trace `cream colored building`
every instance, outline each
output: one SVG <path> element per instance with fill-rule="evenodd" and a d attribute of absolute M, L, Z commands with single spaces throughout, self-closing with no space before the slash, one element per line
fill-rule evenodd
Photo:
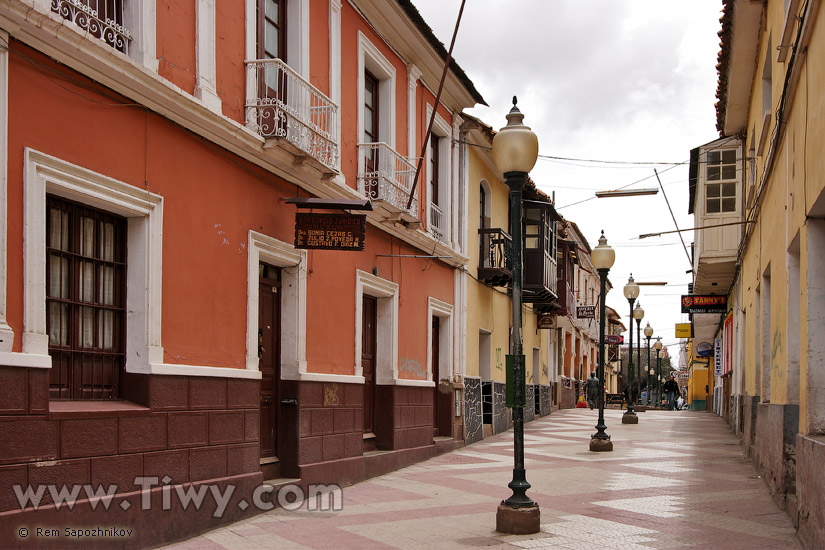
<path fill-rule="evenodd" d="M 512 277 L 508 255 L 513 244 L 509 234 L 509 189 L 493 162 L 490 148 L 493 132 L 488 125 L 463 114 L 462 136 L 466 146 L 467 170 L 467 217 L 466 242 L 470 261 L 463 275 L 467 291 L 466 340 L 466 365 L 464 379 L 465 441 L 469 443 L 506 430 L 511 424 L 511 411 L 505 405 L 506 357 L 511 350 L 512 304 L 507 290 Z M 552 306 L 552 293 L 539 297 L 531 293 L 527 273 L 530 268 L 528 253 L 539 246 L 555 247 L 554 221 L 555 212 L 548 198 L 529 184 L 524 191 L 525 215 L 525 302 L 523 306 L 523 347 L 526 364 L 527 404 L 525 408 L 525 422 L 550 413 L 556 393 L 551 386 L 558 383 L 556 328 L 538 328 L 539 312 Z M 538 223 L 530 227 L 530 210 L 537 207 L 546 224 L 547 232 Z M 551 271 L 555 283 L 556 269 L 555 261 L 543 267 Z"/>
<path fill-rule="evenodd" d="M 728 418 L 778 502 L 787 509 L 805 547 L 825 547 L 825 484 L 821 466 L 825 460 L 825 248 L 825 63 L 825 17 L 819 0 L 725 0 L 722 20 L 717 117 L 721 140 L 702 146 L 692 160 L 691 203 L 697 216 L 696 226 L 735 222 L 739 224 L 696 233 L 696 293 L 714 288 L 728 297 L 728 312 L 710 319 L 695 319 L 697 336 L 721 341 L 719 362 L 712 356 L 708 385 L 714 391 L 709 397 L 716 412 Z"/>

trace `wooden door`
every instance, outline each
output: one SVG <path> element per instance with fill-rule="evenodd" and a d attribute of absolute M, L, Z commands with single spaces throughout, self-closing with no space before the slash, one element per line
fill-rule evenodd
<path fill-rule="evenodd" d="M 280 340 L 281 336 L 280 325 L 280 269 L 261 263 L 259 270 L 259 369 L 261 373 L 260 418 L 260 443 L 262 464 L 273 463 L 278 455 L 278 381 L 280 377 Z"/>
<path fill-rule="evenodd" d="M 374 417 L 375 399 L 375 377 L 376 343 L 377 328 L 376 321 L 377 299 L 369 296 L 364 296 L 362 304 L 362 335 L 361 362 L 363 374 L 365 379 L 363 403 L 363 427 L 364 433 L 374 433 L 375 427 Z"/>
<path fill-rule="evenodd" d="M 438 317 L 432 316 L 432 366 L 432 376 L 435 383 L 433 399 L 433 417 L 434 435 L 439 436 L 439 412 L 440 406 L 439 402 L 441 399 L 439 389 L 440 374 L 439 365 L 440 361 L 439 352 L 440 343 L 439 334 L 440 323 Z"/>

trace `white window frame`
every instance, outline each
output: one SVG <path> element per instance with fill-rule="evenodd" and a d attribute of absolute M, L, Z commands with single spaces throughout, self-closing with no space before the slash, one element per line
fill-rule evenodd
<path fill-rule="evenodd" d="M 391 149 L 395 150 L 395 140 L 396 126 L 395 115 L 396 111 L 395 102 L 396 76 L 395 67 L 365 35 L 359 31 L 358 38 L 357 113 L 357 139 L 360 144 L 364 134 L 364 103 L 365 71 L 369 70 L 372 75 L 379 81 L 379 130 L 379 141 L 387 144 Z M 359 150 L 359 167 L 364 166 L 363 152 Z"/>
<path fill-rule="evenodd" d="M 433 340 L 432 317 L 439 317 L 439 373 L 449 372 L 449 381 L 453 383 L 455 376 L 452 361 L 453 354 L 452 350 L 453 346 L 452 336 L 453 332 L 453 305 L 428 296 L 427 319 L 427 367 L 428 379 L 434 384 L 440 382 L 434 379 L 432 365 L 432 344 Z"/>
<path fill-rule="evenodd" d="M 287 56 L 286 63 L 303 78 L 309 82 L 309 68 L 310 64 L 309 53 L 310 49 L 309 38 L 309 23 L 310 19 L 309 0 L 287 0 Z M 246 8 L 245 12 L 246 22 L 246 35 L 245 50 L 246 60 L 252 60 L 257 59 L 257 0 L 246 0 Z M 246 95 L 247 104 L 252 103 L 257 99 L 257 72 L 247 70 Z"/>
<path fill-rule="evenodd" d="M 376 344 L 375 383 L 379 385 L 402 385 L 408 381 L 398 378 L 398 323 L 399 285 L 394 282 L 361 270 L 356 270 L 355 308 L 355 364 L 354 369 L 355 377 L 360 379 L 360 383 L 364 383 L 363 369 L 361 365 L 362 349 L 362 327 L 363 311 L 362 307 L 364 295 L 371 296 L 377 299 L 376 324 Z"/>
<path fill-rule="evenodd" d="M 307 372 L 306 349 L 307 274 L 307 251 L 298 249 L 291 244 L 280 241 L 267 235 L 250 230 L 248 240 L 248 255 L 246 361 L 246 370 L 259 373 L 258 340 L 259 318 L 259 266 L 262 262 L 281 268 L 282 285 L 281 290 L 281 378 L 287 380 L 301 380 L 314 378 Z"/>
<path fill-rule="evenodd" d="M 46 195 L 50 194 L 86 204 L 127 218 L 127 270 L 126 371 L 136 373 L 154 372 L 152 367 L 163 365 L 163 350 L 161 343 L 161 309 L 163 198 L 148 191 L 102 175 L 27 147 L 25 151 L 24 194 L 24 245 L 23 249 L 24 301 L 24 329 L 22 337 L 23 353 L 48 358 L 48 363 L 27 366 L 51 367 L 51 361 L 48 352 L 49 338 L 46 330 Z"/>
<path fill-rule="evenodd" d="M 740 213 L 740 208 L 742 187 L 741 183 L 742 159 L 742 147 L 721 147 L 719 148 L 708 149 L 703 151 L 703 158 L 706 162 L 708 154 L 712 152 L 720 152 L 720 158 L 724 152 L 733 150 L 736 154 L 736 159 L 734 163 L 736 171 L 736 175 L 734 179 L 721 179 L 721 167 L 725 164 L 720 164 L 720 180 L 709 180 L 707 176 L 707 162 L 703 163 L 701 180 L 703 184 L 701 190 L 701 199 L 702 211 L 705 217 L 717 217 L 732 216 Z M 720 206 L 720 211 L 711 213 L 707 211 L 707 191 L 708 185 L 715 184 L 720 185 L 720 195 L 721 193 L 721 185 L 728 183 L 734 183 L 736 192 L 734 196 L 735 204 L 735 209 L 732 211 L 722 211 L 722 196 L 718 198 Z"/>
<path fill-rule="evenodd" d="M 439 207 L 442 212 L 442 242 L 450 243 L 451 239 L 452 197 L 453 190 L 452 179 L 452 164 L 451 127 L 436 111 L 432 129 L 432 133 L 440 138 L 439 151 Z M 427 200 L 426 219 L 428 228 L 432 228 L 431 214 L 429 206 L 433 203 L 432 199 L 429 195 L 429 186 L 430 178 L 429 169 L 431 165 L 431 148 L 428 144 L 425 155 L 425 165 L 428 169 L 427 176 Z M 427 104 L 427 121 L 432 117 L 433 109 L 432 105 Z"/>

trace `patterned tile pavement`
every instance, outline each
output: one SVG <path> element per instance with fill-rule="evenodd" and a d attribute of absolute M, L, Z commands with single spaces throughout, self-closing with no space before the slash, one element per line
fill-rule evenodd
<path fill-rule="evenodd" d="M 512 430 L 430 460 L 343 489 L 343 507 L 340 511 L 274 510 L 170 546 L 175 549 L 393 549 L 470 548 L 639 549 L 801 549 L 787 516 L 772 502 L 767 489 L 724 422 L 710 413 L 683 411 L 648 411 L 639 414 L 639 425 L 621 425 L 621 410 L 605 410 L 607 429 L 614 443 L 614 452 L 591 453 L 588 446 L 596 421 L 596 411 L 576 409 L 555 412 L 525 425 L 527 479 L 533 486 L 528 494 L 541 506 L 541 533 L 523 536 L 506 535 L 494 532 L 496 506 L 511 493 L 506 489 L 512 473 Z"/>

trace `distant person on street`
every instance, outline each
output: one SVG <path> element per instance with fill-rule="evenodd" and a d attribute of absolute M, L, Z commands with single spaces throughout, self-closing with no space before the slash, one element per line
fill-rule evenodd
<path fill-rule="evenodd" d="M 595 373 L 591 372 L 590 376 L 587 380 L 585 384 L 588 404 L 591 410 L 598 406 L 599 379 L 595 377 Z"/>
<path fill-rule="evenodd" d="M 665 383 L 663 389 L 666 393 L 668 402 L 668 406 L 670 410 L 676 410 L 676 398 L 680 393 L 678 384 L 675 380 L 673 375 L 670 375 L 669 379 Z"/>

